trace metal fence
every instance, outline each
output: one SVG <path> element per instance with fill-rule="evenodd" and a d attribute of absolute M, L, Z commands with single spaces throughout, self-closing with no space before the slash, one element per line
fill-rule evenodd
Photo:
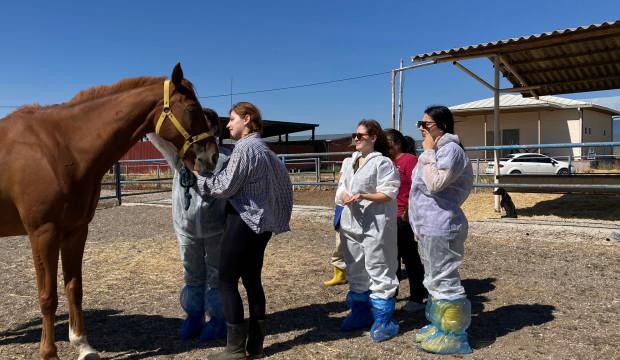
<path fill-rule="evenodd" d="M 122 197 L 157 193 L 170 191 L 172 177 L 164 159 L 148 159 L 144 160 L 120 160 L 110 172 L 114 181 L 103 182 L 103 186 L 114 186 L 115 191 L 114 195 L 103 196 L 99 199 L 116 199 L 119 205 L 122 201 Z M 289 170 L 293 187 L 297 189 L 306 187 L 327 188 L 332 188 L 338 185 L 337 181 L 342 161 L 332 159 L 351 156 L 352 152 L 328 152 L 318 153 L 277 154 Z M 473 189 L 505 187 L 518 191 L 524 190 L 549 191 L 593 190 L 594 191 L 606 190 L 620 192 L 620 185 L 610 184 L 566 184 L 560 176 L 556 177 L 559 181 L 549 184 L 497 183 L 494 174 L 486 174 L 486 168 L 490 160 L 481 157 L 471 159 L 475 177 Z M 567 148 L 611 148 L 620 147 L 620 142 L 599 142 L 597 143 L 578 143 L 513 145 L 491 146 L 477 146 L 465 147 L 465 151 L 469 152 L 476 151 L 518 151 L 534 149 Z M 559 160 L 565 160 L 570 164 L 605 160 L 620 162 L 620 157 L 613 155 L 597 155 L 590 152 L 588 156 L 576 160 L 570 153 L 565 156 L 553 156 Z M 140 176 L 131 173 L 130 168 L 137 166 L 144 166 L 144 163 L 151 167 L 155 166 L 157 170 Z M 132 191 L 123 191 L 123 187 L 133 187 Z"/>

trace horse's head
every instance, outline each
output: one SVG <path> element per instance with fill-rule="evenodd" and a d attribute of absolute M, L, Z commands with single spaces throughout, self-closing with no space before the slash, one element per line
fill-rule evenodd
<path fill-rule="evenodd" d="M 155 117 L 155 131 L 157 135 L 173 144 L 177 148 L 179 157 L 186 159 L 195 164 L 193 170 L 203 173 L 214 169 L 218 159 L 218 149 L 216 140 L 217 128 L 213 122 L 208 121 L 191 83 L 184 78 L 180 64 L 175 64 L 170 81 L 166 80 L 163 85 L 163 100 L 157 105 L 162 108 L 160 117 Z"/>

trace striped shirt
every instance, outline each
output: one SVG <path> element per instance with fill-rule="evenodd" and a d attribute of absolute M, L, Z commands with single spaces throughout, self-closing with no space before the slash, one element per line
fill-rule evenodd
<path fill-rule="evenodd" d="M 237 141 L 226 168 L 217 174 L 209 174 L 205 177 L 198 176 L 198 187 L 203 195 L 209 195 L 216 198 L 227 198 L 239 214 L 241 218 L 255 233 L 270 232 L 277 234 L 290 230 L 289 223 L 291 217 L 293 202 L 292 186 L 285 166 L 278 158 L 266 145 L 259 134 L 253 133 Z"/>

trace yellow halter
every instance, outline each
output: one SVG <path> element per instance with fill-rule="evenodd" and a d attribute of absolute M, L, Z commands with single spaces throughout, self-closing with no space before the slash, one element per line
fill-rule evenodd
<path fill-rule="evenodd" d="M 164 99 L 163 110 L 157 122 L 155 131 L 157 135 L 159 135 L 161 127 L 166 118 L 170 120 L 179 133 L 185 138 L 185 142 L 182 148 L 178 152 L 178 154 L 182 159 L 191 145 L 202 140 L 207 139 L 214 136 L 207 133 L 202 133 L 198 135 L 194 136 L 190 135 L 176 118 L 172 112 L 170 108 L 169 100 L 169 96 L 170 80 L 164 80 Z"/>

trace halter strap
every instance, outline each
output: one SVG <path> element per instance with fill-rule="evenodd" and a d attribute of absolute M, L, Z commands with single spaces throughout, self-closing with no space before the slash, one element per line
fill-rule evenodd
<path fill-rule="evenodd" d="M 178 155 L 182 158 L 190 147 L 193 144 L 202 140 L 214 137 L 205 132 L 195 136 L 191 136 L 173 114 L 170 107 L 170 80 L 165 80 L 164 83 L 163 110 L 157 122 L 155 130 L 156 134 L 159 135 L 162 126 L 165 120 L 169 119 L 178 132 L 185 138 L 185 142 L 182 148 L 178 151 Z"/>

